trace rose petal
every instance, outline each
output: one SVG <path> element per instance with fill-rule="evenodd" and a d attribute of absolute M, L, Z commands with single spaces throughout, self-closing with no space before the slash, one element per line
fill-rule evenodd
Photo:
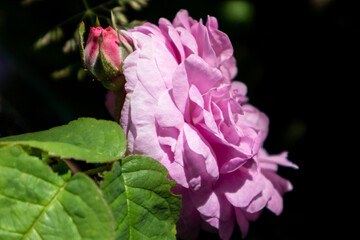
<path fill-rule="evenodd" d="M 218 59 L 219 64 L 220 63 L 233 57 L 233 48 L 231 43 L 230 40 L 226 34 L 218 30 L 218 24 L 216 18 L 208 16 L 207 22 L 206 25 L 208 31 L 209 37 L 213 51 L 214 51 Z"/>
<path fill-rule="evenodd" d="M 190 84 L 194 84 L 199 90 L 202 94 L 208 91 L 217 84 L 219 83 L 219 82 L 222 78 L 221 72 L 216 68 L 211 67 L 210 65 L 206 63 L 203 59 L 198 56 L 194 54 L 192 54 L 184 62 L 186 70 L 188 80 Z"/>
<path fill-rule="evenodd" d="M 236 171 L 231 173 L 223 174 L 217 183 L 216 186 L 217 191 L 224 193 L 227 199 L 233 206 L 238 207 L 247 207 L 250 203 L 258 194 L 262 192 L 265 187 L 265 184 L 263 180 L 264 177 L 260 174 L 253 174 L 249 171 L 244 168 L 241 168 Z"/>
<path fill-rule="evenodd" d="M 185 58 L 185 54 L 184 49 L 182 45 L 180 37 L 178 33 L 171 23 L 166 19 L 162 17 L 159 21 L 159 27 L 163 34 L 168 37 L 171 49 L 171 50 L 174 54 L 175 59 L 177 59 L 178 63 L 181 63 Z"/>
<path fill-rule="evenodd" d="M 155 111 L 155 117 L 157 122 L 160 127 L 164 128 L 168 128 L 173 127 L 179 130 L 182 130 L 184 122 L 184 120 L 183 116 L 176 106 L 175 105 L 171 95 L 170 94 L 170 90 L 169 90 L 162 92 L 158 99 L 157 104 Z"/>
<path fill-rule="evenodd" d="M 192 34 L 188 31 L 185 29 L 181 27 L 178 27 L 177 30 L 180 36 L 180 39 L 182 44 L 184 48 L 185 57 L 187 57 L 192 54 L 198 54 L 198 47 L 196 41 L 196 40 Z"/>
<path fill-rule="evenodd" d="M 194 24 L 191 28 L 191 32 L 195 37 L 197 42 L 198 48 L 198 52 L 200 57 L 211 66 L 213 67 L 217 67 L 218 65 L 216 54 L 212 46 L 211 45 L 209 34 L 206 27 L 203 25 L 201 21 L 199 22 Z"/>
<path fill-rule="evenodd" d="M 193 19 L 190 17 L 189 16 L 188 11 L 184 10 L 180 10 L 176 15 L 176 16 L 173 21 L 173 26 L 176 27 L 182 27 L 188 30 L 189 31 L 192 25 Z"/>
<path fill-rule="evenodd" d="M 186 162 L 187 166 L 187 170 L 191 176 L 202 176 L 204 181 L 206 180 L 209 181 L 217 179 L 219 174 L 217 165 L 216 160 L 210 146 L 193 127 L 185 123 L 184 126 L 184 135 L 185 139 L 184 152 L 184 158 Z M 206 183 L 211 184 L 211 181 Z"/>
<path fill-rule="evenodd" d="M 249 222 L 246 218 L 244 214 L 242 209 L 240 208 L 235 208 L 235 213 L 238 225 L 239 225 L 242 234 L 242 238 L 245 238 L 246 234 L 247 235 L 249 228 Z"/>
<path fill-rule="evenodd" d="M 288 154 L 287 152 L 283 152 L 279 154 L 271 155 L 268 154 L 265 149 L 263 149 L 263 148 L 259 150 L 259 160 L 262 164 L 264 163 L 276 165 L 280 165 L 293 168 L 298 169 L 298 166 L 287 159 Z"/>
<path fill-rule="evenodd" d="M 173 95 L 174 101 L 177 107 L 184 116 L 185 121 L 189 122 L 190 120 L 190 115 L 188 98 L 189 84 L 187 76 L 187 74 L 184 63 L 183 63 L 178 66 L 178 67 L 174 73 L 172 81 L 173 87 Z"/>

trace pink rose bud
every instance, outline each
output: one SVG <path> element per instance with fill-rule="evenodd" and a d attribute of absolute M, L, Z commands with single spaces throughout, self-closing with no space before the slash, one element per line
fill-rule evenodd
<path fill-rule="evenodd" d="M 125 79 L 122 73 L 122 68 L 123 62 L 128 55 L 133 51 L 131 46 L 127 39 L 109 26 L 105 30 L 101 27 L 91 27 L 84 53 L 85 57 L 85 64 L 88 70 L 98 79 L 102 82 L 105 87 L 113 91 L 121 89 L 125 83 Z"/>

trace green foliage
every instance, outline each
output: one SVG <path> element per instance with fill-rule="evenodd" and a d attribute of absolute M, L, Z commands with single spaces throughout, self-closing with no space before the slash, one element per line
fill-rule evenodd
<path fill-rule="evenodd" d="M 175 239 L 175 226 L 180 208 L 180 198 L 169 191 L 176 183 L 167 179 L 167 170 L 157 161 L 144 156 L 131 156 L 121 159 L 125 149 L 126 143 L 123 131 L 119 125 L 113 122 L 88 118 L 81 118 L 66 125 L 40 132 L 0 138 L 0 239 L 45 239 L 49 240 L 82 239 L 92 240 L 99 239 L 105 240 L 122 239 Z M 105 165 L 88 164 L 89 170 L 72 174 L 67 166 L 68 160 L 61 161 L 57 157 L 80 159 L 87 162 L 120 160 L 113 163 L 112 169 L 108 172 L 109 168 Z M 71 164 L 78 163 L 74 160 Z"/>
<path fill-rule="evenodd" d="M 108 240 L 113 239 L 114 235 L 113 218 L 108 206 L 104 200 L 101 192 L 92 180 L 82 173 L 76 174 L 68 181 L 65 181 L 39 159 L 33 156 L 29 156 L 20 146 L 7 146 L 0 149 L 0 170 L 1 174 L 0 183 L 0 239 L 46 239 L 50 240 L 55 239 L 101 239 Z"/>
<path fill-rule="evenodd" d="M 62 29 L 58 27 L 55 28 L 50 30 L 37 40 L 34 45 L 34 49 L 37 50 L 38 50 L 50 44 L 50 43 L 59 41 L 63 38 L 63 34 L 64 34 Z"/>
<path fill-rule="evenodd" d="M 170 188 L 175 185 L 175 181 L 170 181 L 166 178 L 167 172 L 165 168 L 158 162 L 150 158 L 143 156 L 130 156 L 119 162 L 115 163 L 111 172 L 105 173 L 105 179 L 101 186 L 103 190 L 105 199 L 107 200 L 114 215 L 116 223 L 116 239 L 128 239 L 132 240 L 139 239 L 175 239 L 175 224 L 178 218 L 180 202 L 180 198 L 176 197 L 170 193 Z"/>
<path fill-rule="evenodd" d="M 117 160 L 121 158 L 125 152 L 126 148 L 126 140 L 123 131 L 119 125 L 112 121 L 98 120 L 87 118 L 81 118 L 66 125 L 57 127 L 44 131 L 33 133 L 22 134 L 22 135 L 0 138 L 0 144 L 19 144 L 29 146 L 33 148 L 37 148 L 47 152 L 52 157 L 59 157 L 65 159 L 85 160 L 87 162 L 108 162 Z"/>

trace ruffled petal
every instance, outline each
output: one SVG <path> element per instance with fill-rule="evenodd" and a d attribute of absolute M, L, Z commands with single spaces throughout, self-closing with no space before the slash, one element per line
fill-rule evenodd
<path fill-rule="evenodd" d="M 198 88 L 201 93 L 205 93 L 218 84 L 222 78 L 222 75 L 220 71 L 216 68 L 211 67 L 210 65 L 206 63 L 203 59 L 198 56 L 194 54 L 192 54 L 184 62 L 187 75 L 187 76 L 189 83 L 194 85 Z"/>
<path fill-rule="evenodd" d="M 187 165 L 186 169 L 189 174 L 189 181 L 194 177 L 202 176 L 201 184 L 212 185 L 212 181 L 218 179 L 219 173 L 217 164 L 216 159 L 209 145 L 193 127 L 186 123 L 184 125 L 184 140 L 185 138 L 184 147 L 184 159 Z"/>
<path fill-rule="evenodd" d="M 163 157 L 160 162 L 168 169 L 171 178 L 175 180 L 179 184 L 185 187 L 189 187 L 185 174 L 184 169 L 183 154 L 182 156 L 183 148 L 183 144 L 181 139 L 183 138 L 183 127 L 184 121 L 182 115 L 175 105 L 172 98 L 171 93 L 171 89 L 161 94 L 157 106 L 155 110 L 155 117 L 157 125 L 157 132 L 158 140 L 164 153 L 167 154 L 167 157 Z"/>
<path fill-rule="evenodd" d="M 171 52 L 173 52 L 174 56 L 178 63 L 181 63 L 185 58 L 185 54 L 183 46 L 180 37 L 178 33 L 171 23 L 166 19 L 162 17 L 159 21 L 159 27 L 165 37 L 166 36 L 169 40 L 168 42 L 170 47 Z"/>
<path fill-rule="evenodd" d="M 249 205 L 245 208 L 247 213 L 255 213 L 260 211 L 265 207 L 266 207 L 269 201 L 272 197 L 275 191 L 270 181 L 269 181 L 264 177 L 262 181 L 264 181 L 265 185 L 263 191 L 254 198 Z"/>
<path fill-rule="evenodd" d="M 218 24 L 216 18 L 208 16 L 208 17 L 206 25 L 208 31 L 207 31 L 209 35 L 209 39 L 211 43 L 212 48 L 216 55 L 218 59 L 218 62 L 221 63 L 233 57 L 233 48 L 229 38 L 228 37 L 225 33 L 218 30 Z"/>
<path fill-rule="evenodd" d="M 182 130 L 184 122 L 183 116 L 182 114 L 175 105 L 171 95 L 170 96 L 171 90 L 167 90 L 167 91 L 162 92 L 158 99 L 156 108 L 155 113 L 155 117 L 159 127 L 164 128 L 170 128 L 172 127 L 178 129 L 179 131 Z"/>
<path fill-rule="evenodd" d="M 247 88 L 245 84 L 241 82 L 237 81 L 233 81 L 231 84 L 230 94 L 233 99 L 241 104 L 246 103 L 248 99 L 247 98 L 246 96 L 247 92 Z"/>
<path fill-rule="evenodd" d="M 263 176 L 260 174 L 254 174 L 250 171 L 245 168 L 241 168 L 236 171 L 231 173 L 221 175 L 221 177 L 216 185 L 217 192 L 223 192 L 227 199 L 233 206 L 238 207 L 247 207 L 254 198 L 264 190 L 265 184 L 263 180 Z"/>
<path fill-rule="evenodd" d="M 274 172 L 272 171 L 264 170 L 262 171 L 264 175 L 271 183 L 274 189 L 271 194 L 271 198 L 267 204 L 267 208 L 273 212 L 277 215 L 278 215 L 282 212 L 283 206 L 283 202 L 282 195 L 287 192 L 291 191 L 293 188 L 291 183 L 287 180 L 281 177 Z"/>
<path fill-rule="evenodd" d="M 220 210 L 219 232 L 219 234 L 220 238 L 225 240 L 230 239 L 231 236 L 234 228 L 235 216 L 234 208 L 227 200 L 225 196 L 222 195 L 218 196 L 221 205 Z"/>
<path fill-rule="evenodd" d="M 176 16 L 173 21 L 173 26 L 176 27 L 182 27 L 190 31 L 191 27 L 193 24 L 194 20 L 190 17 L 189 18 L 189 14 L 187 10 L 180 10 L 176 15 Z"/>
<path fill-rule="evenodd" d="M 183 115 L 185 120 L 185 121 L 189 122 L 190 120 L 190 115 L 188 98 L 189 84 L 187 76 L 186 68 L 184 63 L 181 63 L 178 67 L 174 73 L 172 80 L 173 88 L 173 95 L 174 101 L 177 107 Z"/>
<path fill-rule="evenodd" d="M 279 154 L 271 155 L 268 154 L 265 149 L 261 148 L 259 151 L 258 157 L 260 162 L 264 165 L 264 167 L 261 168 L 268 168 L 265 166 L 273 165 L 279 165 L 287 167 L 291 167 L 297 169 L 298 169 L 298 166 L 287 159 L 288 154 L 287 152 L 283 152 Z"/>
<path fill-rule="evenodd" d="M 201 21 L 192 25 L 191 30 L 192 35 L 194 35 L 198 46 L 198 51 L 199 57 L 200 57 L 211 66 L 213 67 L 217 67 L 218 66 L 218 62 L 215 51 L 211 45 L 209 34 L 206 27 L 203 25 Z"/>
<path fill-rule="evenodd" d="M 196 40 L 192 34 L 188 31 L 185 29 L 181 27 L 179 27 L 175 30 L 177 30 L 180 36 L 180 39 L 182 44 L 184 48 L 185 57 L 187 58 L 189 55 L 194 54 L 198 55 L 198 47 L 196 41 Z"/>
<path fill-rule="evenodd" d="M 242 238 L 245 238 L 246 234 L 247 235 L 249 228 L 249 222 L 244 213 L 242 209 L 240 208 L 235 208 L 235 213 L 237 222 L 240 228 L 242 234 Z"/>

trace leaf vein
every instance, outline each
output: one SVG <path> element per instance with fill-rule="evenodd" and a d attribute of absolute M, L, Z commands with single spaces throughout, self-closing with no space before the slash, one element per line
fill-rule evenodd
<path fill-rule="evenodd" d="M 45 205 L 41 204 L 28 201 L 27 201 L 13 197 L 14 196 L 10 196 L 0 192 L 0 196 L 4 196 L 3 197 L 11 199 L 17 201 L 29 204 L 36 205 L 40 206 L 45 207 Z"/>
<path fill-rule="evenodd" d="M 37 231 L 35 227 L 34 230 L 40 238 L 41 239 L 43 240 L 44 239 L 40 233 L 40 232 Z"/>
<path fill-rule="evenodd" d="M 125 191 L 124 191 L 126 198 L 127 216 L 130 212 L 130 206 L 128 192 L 127 186 L 125 182 L 125 180 L 123 174 L 121 174 L 120 176 L 122 180 L 122 181 L 124 184 Z M 131 229 L 129 229 L 129 237 L 131 240 L 132 236 L 131 238 L 132 234 Z M 128 225 L 131 226 L 130 220 L 128 217 L 127 222 L 128 220 Z"/>
<path fill-rule="evenodd" d="M 107 185 L 104 187 L 101 188 L 104 190 L 106 190 L 114 181 L 118 179 L 118 177 L 113 177 L 110 182 L 106 183 Z"/>
<path fill-rule="evenodd" d="M 107 204 L 112 205 L 112 203 L 113 203 L 123 194 L 125 193 L 123 192 L 119 194 L 112 200 L 112 201 Z"/>
<path fill-rule="evenodd" d="M 64 189 L 64 191 L 69 193 L 80 198 L 83 203 L 84 201 L 85 205 L 87 205 L 91 210 L 92 208 L 93 212 L 96 212 L 96 209 L 92 206 L 87 203 L 80 195 L 72 192 L 66 189 Z"/>
<path fill-rule="evenodd" d="M 24 234 L 22 239 L 26 239 L 24 238 L 29 234 L 32 229 L 36 227 L 36 225 L 39 221 L 43 215 L 52 204 L 56 201 L 60 194 L 64 189 L 66 186 L 68 182 L 65 182 L 59 189 L 54 196 L 45 207 L 33 223 L 25 234 Z"/>
<path fill-rule="evenodd" d="M 25 233 L 14 231 L 13 231 L 6 229 L 0 228 L 0 231 L 6 232 L 14 234 L 22 235 Z"/>
<path fill-rule="evenodd" d="M 74 224 L 79 236 L 80 236 L 81 239 L 82 237 L 82 236 L 76 223 L 75 222 L 74 218 L 72 217 L 68 211 L 61 202 L 62 201 L 58 201 L 60 205 L 64 210 L 66 214 L 70 217 L 71 220 Z"/>
<path fill-rule="evenodd" d="M 144 209 L 152 215 L 158 220 L 161 222 L 162 221 L 164 221 L 158 217 L 148 209 L 145 207 L 141 205 L 130 199 L 128 200 L 135 204 L 139 206 Z"/>
<path fill-rule="evenodd" d="M 50 184 L 57 187 L 58 188 L 62 186 L 59 186 L 45 179 L 35 175 L 28 172 L 22 171 L 20 169 L 16 168 L 3 165 L 0 165 L 0 167 L 6 168 L 13 169 L 20 172 L 25 174 L 28 175 L 32 176 L 36 178 L 41 179 L 41 180 Z"/>
<path fill-rule="evenodd" d="M 137 189 L 141 189 L 151 193 L 153 193 L 162 199 L 165 200 L 165 201 L 167 204 L 170 209 L 170 206 L 168 202 L 166 197 L 162 196 L 158 193 L 154 191 L 144 188 L 133 186 L 128 186 L 131 188 Z M 170 189 L 169 192 L 170 194 Z"/>

